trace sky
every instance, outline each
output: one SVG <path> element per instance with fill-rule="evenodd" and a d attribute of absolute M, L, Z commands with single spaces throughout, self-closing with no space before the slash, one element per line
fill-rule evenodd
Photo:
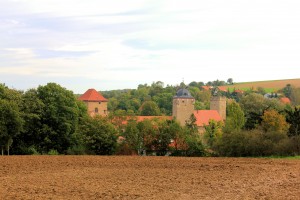
<path fill-rule="evenodd" d="M 234 82 L 241 82 L 300 78 L 300 0 L 292 0 L 167 0 L 58 0 L 0 0 L 0 83 L 5 83 L 8 87 L 25 90 L 54 82 L 76 93 L 82 93 L 91 87 L 101 91 L 108 90 L 129 88 L 134 89 L 140 84 L 162 81 L 166 85 L 177 85 L 183 81 L 187 84 L 193 81 L 204 82 L 232 78 Z"/>

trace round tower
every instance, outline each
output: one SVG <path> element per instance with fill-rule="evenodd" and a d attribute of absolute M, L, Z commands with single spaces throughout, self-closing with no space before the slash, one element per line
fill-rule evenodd
<path fill-rule="evenodd" d="M 191 96 L 190 92 L 186 89 L 179 89 L 176 94 L 173 98 L 172 116 L 182 125 L 185 125 L 186 122 L 194 112 L 194 105 L 195 101 L 194 97 Z"/>

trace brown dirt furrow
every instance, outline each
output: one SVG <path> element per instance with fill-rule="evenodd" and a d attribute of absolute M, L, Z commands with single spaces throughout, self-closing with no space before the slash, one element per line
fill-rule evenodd
<path fill-rule="evenodd" d="M 188 158 L 166 157 L 142 157 L 134 156 L 130 157 L 106 156 L 5 156 L 0 158 L 0 199 L 300 199 L 300 160 L 268 159 L 236 158 Z"/>

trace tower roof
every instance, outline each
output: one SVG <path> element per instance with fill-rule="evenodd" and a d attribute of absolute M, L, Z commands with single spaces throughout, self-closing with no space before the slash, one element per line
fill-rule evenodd
<path fill-rule="evenodd" d="M 180 89 L 177 91 L 175 96 L 173 97 L 176 98 L 193 98 L 193 96 L 191 96 L 190 92 L 186 89 L 182 89 L 184 88 Z"/>
<path fill-rule="evenodd" d="M 79 100 L 85 101 L 96 102 L 105 102 L 109 101 L 105 98 L 98 92 L 94 89 L 88 89 L 84 94 L 79 97 Z"/>

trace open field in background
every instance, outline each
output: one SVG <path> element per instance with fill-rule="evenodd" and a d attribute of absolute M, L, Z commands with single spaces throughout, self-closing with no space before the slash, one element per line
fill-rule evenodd
<path fill-rule="evenodd" d="M 162 157 L 114 156 L 110 157 L 106 156 L 5 156 L 0 158 L 0 199 L 300 199 L 300 160 L 260 158 L 198 158 L 176 157 Z"/>
<path fill-rule="evenodd" d="M 259 87 L 265 88 L 266 92 L 275 92 L 283 88 L 288 84 L 290 84 L 296 87 L 300 87 L 300 79 L 288 79 L 286 80 L 282 80 L 264 81 L 252 82 L 236 83 L 232 84 L 234 85 L 224 86 L 228 88 L 229 88 L 230 91 L 233 91 L 233 89 L 238 89 L 246 91 L 252 88 L 256 89 Z"/>

